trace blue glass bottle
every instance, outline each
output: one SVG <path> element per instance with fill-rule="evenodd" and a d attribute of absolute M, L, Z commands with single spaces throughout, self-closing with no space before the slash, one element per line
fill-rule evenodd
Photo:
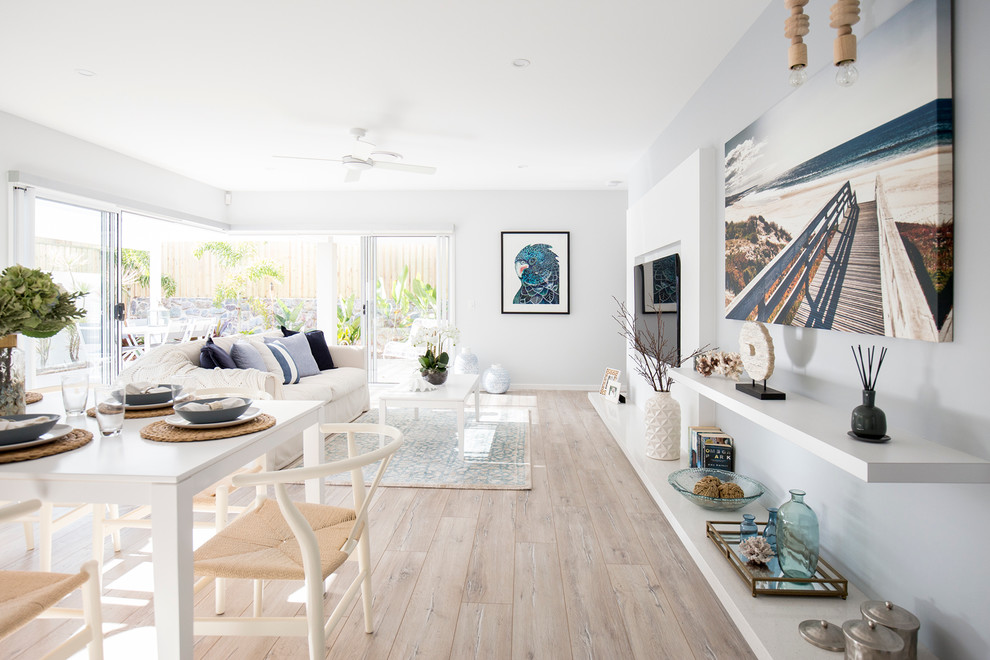
<path fill-rule="evenodd" d="M 763 532 L 763 536 L 768 543 L 775 554 L 777 553 L 777 522 L 778 508 L 774 507 L 770 507 L 768 510 L 768 521 Z"/>
<path fill-rule="evenodd" d="M 779 508 L 777 536 L 778 556 L 781 570 L 785 576 L 796 578 L 809 578 L 815 576 L 819 554 L 819 526 L 816 514 L 804 501 L 805 491 L 795 489 L 790 491 L 791 499 Z"/>
<path fill-rule="evenodd" d="M 743 514 L 744 519 L 740 526 L 740 531 L 739 542 L 741 543 L 747 539 L 758 535 L 758 530 L 755 521 L 754 515 L 750 514 Z"/>

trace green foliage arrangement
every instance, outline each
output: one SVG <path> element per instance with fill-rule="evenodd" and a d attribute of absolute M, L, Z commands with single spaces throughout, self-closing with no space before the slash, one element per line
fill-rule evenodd
<path fill-rule="evenodd" d="M 234 243 L 222 241 L 210 241 L 198 245 L 194 251 L 194 256 L 198 259 L 209 253 L 218 259 L 219 265 L 226 271 L 225 276 L 214 291 L 214 304 L 221 308 L 226 300 L 235 300 L 238 307 L 238 318 L 243 313 L 245 301 L 248 309 L 264 312 L 260 299 L 246 297 L 251 283 L 262 281 L 267 277 L 280 282 L 284 281 L 284 273 L 281 267 L 270 259 L 257 259 L 257 246 L 249 242 Z"/>
<path fill-rule="evenodd" d="M 122 284 L 125 289 L 136 284 L 145 289 L 150 288 L 150 252 L 143 250 L 125 248 L 121 249 Z M 162 297 L 169 298 L 175 295 L 177 288 L 176 281 L 170 275 L 162 273 L 160 280 Z"/>
<path fill-rule="evenodd" d="M 296 331 L 300 331 L 304 324 L 302 317 L 302 313 L 304 309 L 304 304 L 300 303 L 295 307 L 290 309 L 288 305 L 281 299 L 277 299 L 272 307 L 272 313 L 274 320 L 274 325 L 278 327 L 284 327 L 289 330 Z"/>
<path fill-rule="evenodd" d="M 361 340 L 361 315 L 355 311 L 356 294 L 352 294 L 346 298 L 339 299 L 337 310 L 337 343 L 340 345 L 355 345 Z"/>
<path fill-rule="evenodd" d="M 17 333 L 30 337 L 42 339 L 51 337 L 85 315 L 85 310 L 75 304 L 83 292 L 68 293 L 62 286 L 56 284 L 49 273 L 19 265 L 7 267 L 0 275 L 0 336 Z"/>

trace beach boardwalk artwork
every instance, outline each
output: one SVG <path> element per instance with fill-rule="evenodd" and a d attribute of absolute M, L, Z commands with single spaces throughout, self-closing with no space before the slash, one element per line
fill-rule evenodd
<path fill-rule="evenodd" d="M 828 66 L 725 144 L 725 301 L 727 318 L 934 341 L 951 341 L 953 322 L 952 92 L 951 81 L 950 3 L 945 0 L 916 0 L 860 41 L 857 65 L 861 79 L 848 89 L 834 83 L 834 67 Z"/>

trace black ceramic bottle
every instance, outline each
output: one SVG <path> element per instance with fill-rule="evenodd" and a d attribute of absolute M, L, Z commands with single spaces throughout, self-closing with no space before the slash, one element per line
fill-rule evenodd
<path fill-rule="evenodd" d="M 884 411 L 875 406 L 876 390 L 862 390 L 862 397 L 863 403 L 853 409 L 851 416 L 851 428 L 854 435 L 860 438 L 874 441 L 883 439 L 886 434 L 886 419 Z"/>

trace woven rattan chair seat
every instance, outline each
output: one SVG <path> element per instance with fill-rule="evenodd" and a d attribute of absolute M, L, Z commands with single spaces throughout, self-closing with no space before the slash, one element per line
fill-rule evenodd
<path fill-rule="evenodd" d="M 67 595 L 82 585 L 88 577 L 85 573 L 71 574 L 19 571 L 0 571 L 0 638 L 5 637 L 36 618 L 45 610 L 55 605 Z"/>
<path fill-rule="evenodd" d="M 195 551 L 194 558 L 195 574 L 223 578 L 304 580 L 302 559 L 298 544 L 275 501 L 266 499 L 259 509 L 238 518 Z M 297 507 L 309 523 L 315 534 L 320 548 L 323 579 L 327 577 L 347 559 L 347 554 L 340 550 L 350 534 L 355 518 L 355 510 L 315 504 L 296 503 Z"/>

